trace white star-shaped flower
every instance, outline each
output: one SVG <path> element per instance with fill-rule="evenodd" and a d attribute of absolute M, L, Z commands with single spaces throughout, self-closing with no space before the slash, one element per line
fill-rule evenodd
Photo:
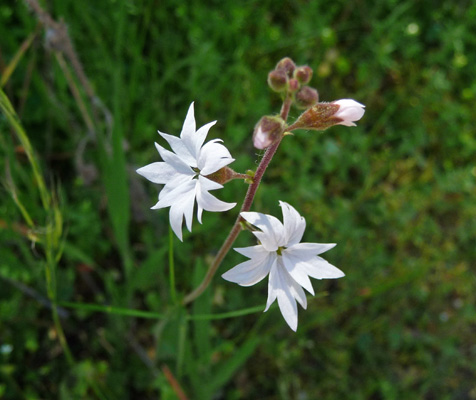
<path fill-rule="evenodd" d="M 334 247 L 336 244 L 300 243 L 306 226 L 305 219 L 291 206 L 285 202 L 279 201 L 283 214 L 283 223 L 273 216 L 255 212 L 242 212 L 241 216 L 248 222 L 259 229 L 252 232 L 259 241 L 260 245 L 234 249 L 250 259 L 236 266 L 221 276 L 225 279 L 243 286 L 250 286 L 259 282 L 269 274 L 268 297 L 265 311 L 267 311 L 273 302 L 277 299 L 280 310 L 285 320 L 292 330 L 296 331 L 298 320 L 296 300 L 305 310 L 307 306 L 307 301 L 303 287 L 314 296 L 314 291 L 309 277 L 317 279 L 330 279 L 343 277 L 344 273 L 317 255 Z"/>
<path fill-rule="evenodd" d="M 154 183 L 165 185 L 160 192 L 158 198 L 158 203 L 150 208 L 155 209 L 170 207 L 170 222 L 172 229 L 180 240 L 182 240 L 182 225 L 184 217 L 188 230 L 191 232 L 195 200 L 197 204 L 197 220 L 202 223 L 202 210 L 218 212 L 226 211 L 234 207 L 237 203 L 226 203 L 211 195 L 208 191 L 222 188 L 224 186 L 206 177 L 234 161 L 226 147 L 220 143 L 221 139 L 214 139 L 203 145 L 209 130 L 217 121 L 210 122 L 197 130 L 194 115 L 194 102 L 189 107 L 179 138 L 159 131 L 157 132 L 167 141 L 173 151 L 172 152 L 155 143 L 156 148 L 164 161 L 150 164 L 137 170 L 138 173 Z"/>

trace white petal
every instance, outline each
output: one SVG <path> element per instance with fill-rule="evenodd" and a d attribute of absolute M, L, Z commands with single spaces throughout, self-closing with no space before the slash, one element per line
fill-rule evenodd
<path fill-rule="evenodd" d="M 197 160 L 199 156 L 201 147 L 202 147 L 210 128 L 215 125 L 217 121 L 213 121 L 211 122 L 206 124 L 200 128 L 195 132 L 195 136 L 194 140 L 195 148 L 194 147 L 195 152 L 194 154 Z"/>
<path fill-rule="evenodd" d="M 194 102 L 192 102 L 189 107 L 182 129 L 180 136 L 182 140 L 183 139 L 188 138 L 195 134 L 196 130 L 196 126 L 194 114 Z"/>
<path fill-rule="evenodd" d="M 314 296 L 314 291 L 310 280 L 307 273 L 306 273 L 304 268 L 300 268 L 300 261 L 298 258 L 291 256 L 284 251 L 283 252 L 281 258 L 283 265 L 294 281 L 295 281 L 310 293 Z"/>
<path fill-rule="evenodd" d="M 243 255 L 246 257 L 255 259 L 259 258 L 263 259 L 271 252 L 269 252 L 261 245 L 255 245 L 257 246 L 252 246 L 241 248 L 234 248 L 234 250 Z"/>
<path fill-rule="evenodd" d="M 275 298 L 277 297 L 279 308 L 286 322 L 294 332 L 297 330 L 297 325 L 298 321 L 297 316 L 297 307 L 295 299 L 292 294 L 285 275 L 286 273 L 283 267 L 275 263 L 270 272 L 270 284 Z"/>
<path fill-rule="evenodd" d="M 170 209 L 169 216 L 171 227 L 173 231 L 180 240 L 183 241 L 182 234 L 183 211 L 184 210 L 179 207 L 171 207 Z"/>
<path fill-rule="evenodd" d="M 290 291 L 294 298 L 298 301 L 301 306 L 305 309 L 307 308 L 307 299 L 304 291 L 300 285 L 296 282 L 288 275 L 287 276 L 287 280 L 290 290 Z"/>
<path fill-rule="evenodd" d="M 216 143 L 218 139 L 207 143 L 201 148 L 200 153 L 198 160 L 198 167 L 200 171 L 201 175 L 208 175 L 213 173 L 217 171 L 227 165 L 233 162 L 234 160 L 226 147 L 218 143 Z"/>
<path fill-rule="evenodd" d="M 165 162 L 155 162 L 150 164 L 136 170 L 137 173 L 143 176 L 150 181 L 154 183 L 160 184 L 164 184 L 174 179 L 177 174 L 176 170 Z"/>
<path fill-rule="evenodd" d="M 219 189 L 223 188 L 223 185 L 220 184 L 205 177 L 201 175 L 199 175 L 198 179 L 200 183 L 200 186 L 201 190 L 205 190 L 207 191 Z"/>
<path fill-rule="evenodd" d="M 182 161 L 192 167 L 197 167 L 197 162 L 196 158 L 190 151 L 186 146 L 184 142 L 179 138 L 175 136 L 164 133 L 157 131 L 169 144 L 172 149 Z"/>
<path fill-rule="evenodd" d="M 333 243 L 326 244 L 328 243 L 299 243 L 294 245 L 287 248 L 286 251 L 295 255 L 303 259 L 310 258 L 314 256 L 325 252 L 331 249 L 337 245 Z"/>
<path fill-rule="evenodd" d="M 192 229 L 193 211 L 194 211 L 195 197 L 196 195 L 194 190 L 189 190 L 191 191 L 186 192 L 182 198 L 178 199 L 176 203 L 170 207 L 175 207 L 180 206 L 183 210 L 184 216 L 186 223 L 187 228 L 191 233 Z"/>
<path fill-rule="evenodd" d="M 304 233 L 306 225 L 305 219 L 295 210 L 292 206 L 285 202 L 279 201 L 279 203 L 282 209 L 283 217 L 283 222 L 285 233 L 285 241 L 287 247 L 300 242 Z"/>
<path fill-rule="evenodd" d="M 195 188 L 198 181 L 191 179 L 165 192 L 165 188 L 160 192 L 159 197 L 159 202 L 151 209 L 158 209 L 171 206 L 176 203 L 181 201 L 185 198 L 188 198 L 188 194 L 191 193 L 195 196 Z"/>
<path fill-rule="evenodd" d="M 316 279 L 338 279 L 346 275 L 339 269 L 320 257 L 316 256 L 300 265 L 309 276 Z"/>
<path fill-rule="evenodd" d="M 282 223 L 278 219 L 273 216 L 255 212 L 242 212 L 241 216 L 248 222 L 261 230 L 262 232 L 255 231 L 253 233 L 260 241 L 267 251 L 276 251 L 281 246 L 285 245 L 284 236 L 284 228 Z"/>
<path fill-rule="evenodd" d="M 279 278 L 277 275 L 278 275 L 277 267 L 278 269 L 277 262 L 277 256 L 276 258 L 272 265 L 270 269 L 268 285 L 268 294 L 267 303 L 264 311 L 265 313 L 276 299 L 277 297 L 278 290 L 276 282 Z"/>
<path fill-rule="evenodd" d="M 203 209 L 197 201 L 197 220 L 198 220 L 201 225 L 202 223 L 202 219 Z"/>
<path fill-rule="evenodd" d="M 237 283 L 242 286 L 250 286 L 259 282 L 269 274 L 271 266 L 276 257 L 275 253 L 269 253 L 265 259 L 254 259 L 248 260 L 236 266 L 222 275 L 222 277 L 226 280 Z"/>
<path fill-rule="evenodd" d="M 219 212 L 226 211 L 234 207 L 237 203 L 227 203 L 220 200 L 215 197 L 206 191 L 202 186 L 201 186 L 202 182 L 199 178 L 196 191 L 197 197 L 198 206 L 207 211 Z"/>
<path fill-rule="evenodd" d="M 167 150 L 158 144 L 156 142 L 155 145 L 160 155 L 164 161 L 178 172 L 182 174 L 185 174 L 193 176 L 196 174 L 189 165 L 178 156 L 174 153 Z"/>

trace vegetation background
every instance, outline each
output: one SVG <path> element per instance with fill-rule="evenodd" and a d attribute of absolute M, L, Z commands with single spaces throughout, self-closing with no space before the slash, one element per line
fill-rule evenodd
<path fill-rule="evenodd" d="M 213 1 L 51 0 L 39 2 L 52 19 L 38 11 L 33 0 L 0 1 L 0 82 L 3 92 L 0 103 L 0 399 L 177 399 L 357 399 L 476 399 L 476 244 L 476 138 L 475 134 L 476 62 L 476 4 L 472 1 L 323 1 L 285 0 Z M 254 167 L 261 154 L 251 144 L 252 127 L 261 116 L 279 112 L 280 99 L 267 89 L 266 75 L 284 55 L 315 69 L 312 85 L 318 88 L 322 102 L 351 97 L 368 106 L 357 128 L 335 127 L 323 133 L 301 131 L 284 141 L 264 178 L 253 209 L 279 216 L 278 199 L 292 203 L 307 219 L 306 241 L 339 243 L 325 257 L 347 274 L 336 282 L 314 281 L 316 295 L 305 312 L 300 310 L 297 334 L 288 329 L 276 306 L 264 315 L 267 283 L 244 289 L 216 277 L 207 292 L 187 310 L 173 302 L 195 287 L 235 218 L 238 208 L 223 214 L 208 213 L 182 243 L 170 235 L 167 210 L 151 211 L 159 188 L 134 173 L 135 169 L 158 159 L 153 143 L 158 139 L 156 129 L 178 135 L 189 103 L 195 99 L 197 125 L 218 119 L 209 136 L 222 138 L 236 160 L 234 169 L 241 172 Z M 242 182 L 231 182 L 217 196 L 226 201 L 241 201 L 247 188 Z M 81 77 L 62 27 L 51 23 L 63 21 L 85 76 Z M 230 252 L 219 271 L 224 272 L 244 259 Z M 238 245 L 252 245 L 252 235 L 240 234 Z M 171 287 L 169 269 L 174 260 L 176 295 Z"/>

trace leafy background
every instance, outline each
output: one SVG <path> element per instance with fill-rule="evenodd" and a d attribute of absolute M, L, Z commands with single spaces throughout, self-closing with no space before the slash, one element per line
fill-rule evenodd
<path fill-rule="evenodd" d="M 476 5 L 470 1 L 302 1 L 79 1 L 52 0 L 40 3 L 57 22 L 62 17 L 95 96 L 89 96 L 62 48 L 55 46 L 55 31 L 45 29 L 26 0 L 0 3 L 0 83 L 14 109 L 0 113 L 0 161 L 2 186 L 0 190 L 0 397 L 5 399 L 80 398 L 180 399 L 179 385 L 189 399 L 411 399 L 476 399 L 476 290 L 476 204 L 475 125 Z M 339 243 L 325 258 L 346 272 L 346 277 L 334 282 L 314 281 L 317 295 L 300 315 L 297 334 L 286 326 L 276 306 L 265 314 L 266 282 L 245 289 L 216 278 L 206 293 L 188 310 L 174 304 L 169 283 L 170 262 L 175 265 L 178 298 L 197 285 L 237 213 L 207 214 L 182 243 L 169 235 L 167 210 L 150 211 L 159 189 L 135 174 L 135 169 L 156 160 L 157 129 L 178 135 L 189 103 L 195 99 L 198 125 L 218 119 L 209 137 L 222 137 L 235 159 L 234 170 L 254 169 L 261 153 L 254 149 L 249 136 L 260 116 L 279 112 L 280 99 L 268 90 L 265 76 L 284 55 L 315 69 L 312 85 L 318 88 L 322 102 L 351 97 L 367 105 L 367 112 L 356 128 L 334 127 L 323 133 L 301 131 L 284 141 L 267 172 L 254 204 L 254 210 L 279 215 L 278 199 L 292 203 L 307 219 L 306 241 Z M 226 202 L 243 198 L 247 185 L 234 181 L 217 195 Z M 40 169 L 40 181 L 34 172 L 25 140 L 20 140 L 21 125 Z M 229 253 L 219 272 L 236 265 L 243 257 Z M 252 245 L 252 236 L 242 233 L 237 245 Z M 230 318 L 222 314 L 244 309 L 247 315 Z M 45 182 L 48 200 L 41 197 L 41 176 Z M 15 126 L 15 112 L 22 124 Z"/>

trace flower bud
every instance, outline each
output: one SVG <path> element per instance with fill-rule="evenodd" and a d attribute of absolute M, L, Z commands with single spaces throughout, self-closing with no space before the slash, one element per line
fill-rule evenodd
<path fill-rule="evenodd" d="M 268 84 L 271 89 L 276 92 L 280 92 L 285 90 L 286 88 L 287 81 L 288 79 L 286 71 L 281 69 L 282 70 L 275 70 L 271 71 L 268 75 Z"/>
<path fill-rule="evenodd" d="M 297 93 L 295 97 L 297 107 L 302 109 L 306 109 L 312 106 L 318 102 L 319 98 L 317 90 L 308 86 L 303 86 Z"/>
<path fill-rule="evenodd" d="M 293 76 L 302 84 L 306 84 L 311 80 L 313 73 L 313 69 L 308 66 L 300 66 L 295 69 Z"/>
<path fill-rule="evenodd" d="M 283 70 L 287 73 L 288 77 L 292 77 L 294 71 L 296 67 L 295 63 L 293 62 L 291 58 L 287 57 L 286 57 L 281 60 L 277 64 L 275 69 L 278 70 Z"/>
<path fill-rule="evenodd" d="M 227 166 L 226 166 L 211 174 L 205 177 L 209 179 L 220 184 L 224 184 L 234 179 L 235 179 L 238 174 L 232 169 Z"/>
<path fill-rule="evenodd" d="M 300 86 L 298 80 L 293 78 L 288 81 L 288 90 L 290 93 L 294 93 L 299 90 Z"/>
<path fill-rule="evenodd" d="M 354 122 L 361 119 L 365 111 L 364 108 L 365 106 L 351 99 L 344 99 L 329 103 L 318 103 L 304 112 L 287 130 L 290 131 L 297 129 L 303 129 L 324 130 L 334 125 L 340 124 L 347 126 L 356 126 Z"/>
<path fill-rule="evenodd" d="M 264 149 L 269 146 L 279 138 L 282 134 L 284 130 L 285 122 L 281 117 L 277 116 L 263 116 L 256 125 L 254 130 L 253 137 L 253 143 L 256 148 L 260 149 Z"/>

